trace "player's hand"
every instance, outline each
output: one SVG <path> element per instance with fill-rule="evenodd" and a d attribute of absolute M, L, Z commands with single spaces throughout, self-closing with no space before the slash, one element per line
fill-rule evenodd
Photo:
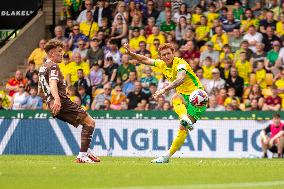
<path fill-rule="evenodd" d="M 154 99 L 157 100 L 158 100 L 158 97 L 166 92 L 165 89 L 161 89 L 161 90 L 156 91 L 154 95 L 153 96 Z"/>
<path fill-rule="evenodd" d="M 130 47 L 128 43 L 124 43 L 123 46 L 124 47 L 126 51 L 125 50 L 126 54 L 128 54 L 130 53 Z"/>
<path fill-rule="evenodd" d="M 61 103 L 59 98 L 57 98 L 56 100 L 55 98 L 53 105 L 51 109 L 53 114 L 56 115 L 58 114 L 61 108 Z"/>

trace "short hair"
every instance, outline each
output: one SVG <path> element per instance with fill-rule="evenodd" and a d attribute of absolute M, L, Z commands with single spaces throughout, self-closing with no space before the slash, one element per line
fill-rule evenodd
<path fill-rule="evenodd" d="M 32 89 L 37 91 L 38 89 L 38 87 L 36 86 L 31 86 L 30 89 L 31 91 Z"/>
<path fill-rule="evenodd" d="M 78 71 L 76 72 L 80 71 L 84 72 L 82 68 L 76 70 Z"/>
<path fill-rule="evenodd" d="M 157 84 L 153 83 L 150 83 L 149 86 L 150 88 L 152 86 L 157 87 Z"/>
<path fill-rule="evenodd" d="M 77 27 L 79 27 L 79 24 L 77 23 L 76 22 L 73 26 L 74 29 L 75 25 Z"/>
<path fill-rule="evenodd" d="M 62 41 L 61 43 L 59 40 L 57 40 L 51 39 L 53 40 L 49 40 L 46 44 L 44 48 L 45 52 L 48 53 L 49 53 L 49 51 L 58 47 L 64 48 L 63 47 Z"/>
<path fill-rule="evenodd" d="M 278 113 L 274 113 L 272 116 L 272 118 L 281 118 L 280 114 Z"/>
<path fill-rule="evenodd" d="M 171 49 L 172 52 L 176 51 L 175 50 L 173 45 L 169 43 L 163 43 L 165 44 L 161 44 L 158 49 L 159 53 L 163 50 L 165 49 L 169 49 L 167 48 Z"/>
<path fill-rule="evenodd" d="M 252 28 L 256 29 L 257 28 L 253 25 L 251 25 L 247 28 Z"/>
<path fill-rule="evenodd" d="M 54 30 L 54 31 L 61 30 L 63 31 L 63 27 L 61 26 L 56 26 Z"/>
<path fill-rule="evenodd" d="M 202 73 L 204 71 L 202 67 L 201 66 L 197 66 L 195 70 L 196 70 L 197 73 L 198 70 L 202 70 Z"/>
<path fill-rule="evenodd" d="M 214 60 L 209 56 L 208 56 L 204 59 L 211 62 Z"/>
<path fill-rule="evenodd" d="M 35 64 L 34 60 L 31 60 L 27 63 L 30 64 L 36 65 Z"/>
<path fill-rule="evenodd" d="M 87 89 L 83 86 L 78 86 L 78 91 L 82 90 L 82 89 L 86 90 Z"/>
<path fill-rule="evenodd" d="M 72 85 L 69 85 L 67 88 L 68 91 L 76 91 L 76 87 Z"/>
<path fill-rule="evenodd" d="M 154 17 L 150 17 L 146 20 L 155 22 L 155 18 Z"/>

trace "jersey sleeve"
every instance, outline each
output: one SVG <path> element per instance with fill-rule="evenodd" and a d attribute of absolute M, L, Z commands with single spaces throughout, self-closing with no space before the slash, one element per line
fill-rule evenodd
<path fill-rule="evenodd" d="M 189 71 L 190 71 L 190 69 L 188 63 L 184 60 L 180 60 L 176 68 L 177 70 L 176 71 L 178 72 L 182 70 Z"/>
<path fill-rule="evenodd" d="M 270 132 L 270 125 L 268 126 L 264 129 L 265 134 L 271 133 Z"/>
<path fill-rule="evenodd" d="M 59 81 L 59 69 L 58 65 L 53 65 L 50 67 L 49 74 L 49 80 L 55 80 Z"/>
<path fill-rule="evenodd" d="M 155 59 L 154 62 L 154 66 L 161 69 L 164 67 L 165 63 L 164 61 L 157 59 Z"/>

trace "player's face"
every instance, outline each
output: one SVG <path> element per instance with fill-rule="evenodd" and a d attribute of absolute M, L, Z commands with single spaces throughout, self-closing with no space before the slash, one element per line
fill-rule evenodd
<path fill-rule="evenodd" d="M 160 56 L 161 60 L 163 60 L 167 65 L 171 65 L 174 57 L 174 54 L 170 48 L 166 48 L 168 49 L 164 49 L 160 52 Z"/>
<path fill-rule="evenodd" d="M 273 121 L 274 124 L 278 126 L 280 123 L 280 118 L 274 117 L 272 121 Z"/>
<path fill-rule="evenodd" d="M 62 62 L 63 53 L 63 49 L 60 47 L 56 47 L 58 48 L 54 49 L 53 53 L 52 51 L 53 60 L 55 63 L 59 63 Z"/>

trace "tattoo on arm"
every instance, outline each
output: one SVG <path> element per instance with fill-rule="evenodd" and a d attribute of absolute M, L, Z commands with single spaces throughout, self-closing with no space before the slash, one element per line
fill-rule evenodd
<path fill-rule="evenodd" d="M 186 71 L 184 70 L 182 70 L 178 72 L 177 77 L 175 80 L 166 87 L 165 88 L 166 91 L 168 91 L 172 89 L 174 89 L 184 83 L 185 78 L 186 74 Z"/>

